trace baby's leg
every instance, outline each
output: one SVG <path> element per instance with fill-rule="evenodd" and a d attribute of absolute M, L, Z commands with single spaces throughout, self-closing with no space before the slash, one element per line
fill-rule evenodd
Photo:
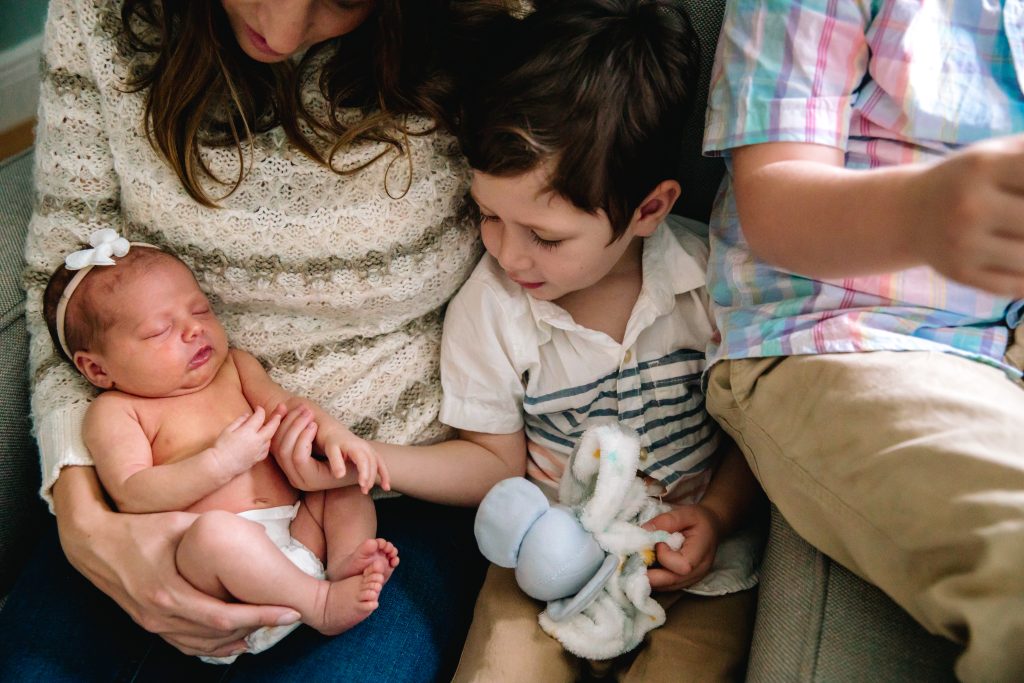
<path fill-rule="evenodd" d="M 196 588 L 216 597 L 258 604 L 286 605 L 299 612 L 304 622 L 328 635 L 339 633 L 362 621 L 378 606 L 377 599 L 383 583 L 383 575 L 369 567 L 360 575 L 340 582 L 323 581 L 308 575 L 292 563 L 272 542 L 261 525 L 228 512 L 212 511 L 201 515 L 185 533 L 178 547 L 176 558 L 179 571 Z"/>
<path fill-rule="evenodd" d="M 369 567 L 382 574 L 386 583 L 398 563 L 398 553 L 396 548 L 386 540 L 374 537 L 376 533 L 376 511 L 372 499 L 353 486 L 322 492 L 306 494 L 298 514 L 291 527 L 293 537 L 312 548 L 304 539 L 308 537 L 313 543 L 324 543 L 326 547 L 326 572 L 329 579 L 338 580 L 360 575 Z"/>

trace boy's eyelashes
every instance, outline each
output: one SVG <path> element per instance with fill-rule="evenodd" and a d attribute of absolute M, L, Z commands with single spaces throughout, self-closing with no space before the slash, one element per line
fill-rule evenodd
<path fill-rule="evenodd" d="M 478 223 L 481 224 L 492 222 L 501 222 L 500 216 L 486 213 L 480 209 L 479 205 L 474 201 L 469 205 L 471 209 L 475 214 Z M 559 245 L 563 240 L 551 240 L 540 237 L 533 229 L 529 231 L 531 241 L 541 247 L 547 249 L 553 249 Z"/>
<path fill-rule="evenodd" d="M 530 232 L 531 240 L 539 246 L 545 249 L 555 249 L 563 240 L 547 240 L 540 237 L 532 230 Z"/>
<path fill-rule="evenodd" d="M 559 245 L 563 240 L 550 240 L 542 238 L 534 231 L 530 229 L 529 233 L 532 242 L 545 249 L 553 249 Z M 486 214 L 478 210 L 479 222 L 482 224 L 488 222 L 500 222 L 499 216 Z"/>

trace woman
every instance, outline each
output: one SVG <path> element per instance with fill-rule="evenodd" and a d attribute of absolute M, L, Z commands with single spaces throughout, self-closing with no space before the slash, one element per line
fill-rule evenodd
<path fill-rule="evenodd" d="M 221 603 L 192 589 L 173 569 L 171 550 L 190 519 L 184 514 L 124 515 L 110 510 L 80 438 L 78 422 L 92 394 L 52 352 L 39 313 L 44 275 L 95 228 L 107 226 L 174 252 L 186 261 L 217 308 L 233 344 L 256 353 L 277 382 L 318 402 L 363 436 L 402 444 L 441 439 L 437 361 L 441 307 L 468 274 L 479 253 L 475 231 L 456 215 L 469 178 L 448 137 L 432 128 L 444 111 L 446 84 L 434 46 L 448 46 L 446 0 L 52 0 L 46 32 L 36 160 L 37 205 L 26 246 L 34 421 L 43 459 L 43 492 L 56 515 L 61 544 L 71 564 L 134 619 L 142 629 L 69 570 L 54 542 L 39 552 L 0 617 L 6 642 L 0 655 L 0 680 L 220 677 L 225 669 L 210 669 L 187 655 L 224 656 L 238 651 L 245 633 L 283 618 L 280 607 Z M 379 532 L 399 546 L 403 563 L 383 593 L 379 610 L 361 625 L 332 640 L 302 629 L 268 653 L 237 659 L 229 675 L 246 680 L 436 680 L 460 646 L 481 572 L 465 513 L 400 498 L 379 503 Z"/>

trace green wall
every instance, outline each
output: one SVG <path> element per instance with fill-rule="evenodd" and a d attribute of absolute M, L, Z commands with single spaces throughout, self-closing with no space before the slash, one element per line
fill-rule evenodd
<path fill-rule="evenodd" d="M 45 18 L 47 6 L 47 0 L 0 0 L 0 52 L 9 49 L 37 35 L 41 34 Z"/>

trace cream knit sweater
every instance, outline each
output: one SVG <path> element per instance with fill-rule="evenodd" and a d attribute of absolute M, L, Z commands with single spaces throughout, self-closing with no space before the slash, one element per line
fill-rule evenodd
<path fill-rule="evenodd" d="M 481 252 L 475 230 L 455 217 L 468 185 L 468 168 L 453 152 L 453 140 L 439 132 L 409 138 L 410 157 L 397 158 L 394 152 L 354 175 L 338 175 L 300 154 L 277 128 L 254 138 L 250 169 L 241 187 L 212 210 L 193 202 L 143 132 L 143 96 L 125 93 L 122 85 L 130 65 L 117 49 L 120 3 L 115 0 L 51 0 L 46 31 L 35 167 L 37 201 L 26 244 L 27 315 L 31 339 L 32 414 L 42 456 L 42 495 L 49 503 L 50 489 L 63 466 L 92 464 L 80 436 L 81 419 L 95 391 L 54 351 L 41 316 L 41 297 L 49 273 L 95 229 L 110 226 L 134 240 L 155 243 L 177 254 L 192 268 L 223 322 L 232 345 L 255 353 L 278 383 L 316 401 L 362 436 L 400 443 L 436 441 L 446 434 L 436 419 L 441 398 L 437 364 L 443 306 L 468 275 Z M 238 162 L 232 147 L 203 151 L 209 167 L 224 178 L 234 178 Z M 346 152 L 342 164 L 356 164 L 379 153 L 378 145 L 363 145 Z M 314 108 L 323 102 L 316 91 L 307 94 Z M 210 183 L 211 197 L 223 196 L 224 189 Z"/>

